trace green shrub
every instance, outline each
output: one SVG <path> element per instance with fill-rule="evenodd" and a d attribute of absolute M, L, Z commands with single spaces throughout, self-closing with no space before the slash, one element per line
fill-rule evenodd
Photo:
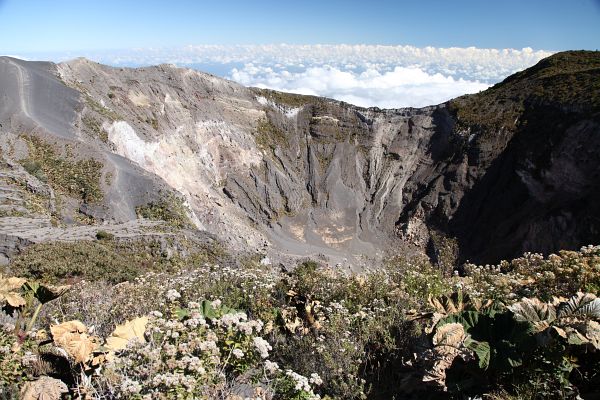
<path fill-rule="evenodd" d="M 23 367 L 23 360 L 26 351 L 30 350 L 30 343 L 29 339 L 20 345 L 18 337 L 0 326 L 0 396 L 7 396 L 1 398 L 14 399 L 18 399 L 19 385 L 31 378 L 31 374 Z"/>
<path fill-rule="evenodd" d="M 283 105 L 289 107 L 295 108 L 302 107 L 309 104 L 322 102 L 322 98 L 311 96 L 288 93 L 266 89 L 252 88 L 256 93 L 277 104 Z"/>
<path fill-rule="evenodd" d="M 113 240 L 114 238 L 114 234 L 101 230 L 96 233 L 96 239 L 101 240 Z"/>
<path fill-rule="evenodd" d="M 269 118 L 263 119 L 258 122 L 257 131 L 255 137 L 256 144 L 261 149 L 266 151 L 273 152 L 278 148 L 280 149 L 288 146 L 288 140 L 284 132 L 273 124 L 273 123 Z"/>
<path fill-rule="evenodd" d="M 458 126 L 465 128 L 482 128 L 491 130 L 490 134 L 495 134 L 500 128 L 514 130 L 518 120 L 528 104 L 561 104 L 565 106 L 574 106 L 592 114 L 600 109 L 600 57 L 598 51 L 569 51 L 555 54 L 542 60 L 533 67 L 510 76 L 503 81 L 480 93 L 459 97 L 450 101 L 448 105 L 449 110 L 457 117 Z"/>
<path fill-rule="evenodd" d="M 160 312 L 152 313 L 145 334 L 145 342 L 130 346 L 113 361 L 107 364 L 100 377 L 101 386 L 123 397 L 150 395 L 154 398 L 164 399 L 195 398 L 229 398 L 237 385 L 246 385 L 257 394 L 268 392 L 273 398 L 286 399 L 316 399 L 312 388 L 320 383 L 320 378 L 315 375 L 309 379 L 291 371 L 284 371 L 275 363 L 268 360 L 271 347 L 261 336 L 264 326 L 263 321 L 248 319 L 246 314 L 223 306 L 219 301 L 188 302 L 185 306 L 180 302 L 181 294 L 172 288 L 165 295 L 168 306 L 165 316 Z"/>
<path fill-rule="evenodd" d="M 48 179 L 42 167 L 42 165 L 39 161 L 35 161 L 27 159 L 23 161 L 22 160 L 22 165 L 27 172 L 32 175 L 39 179 L 39 180 L 43 182 L 47 182 Z"/>

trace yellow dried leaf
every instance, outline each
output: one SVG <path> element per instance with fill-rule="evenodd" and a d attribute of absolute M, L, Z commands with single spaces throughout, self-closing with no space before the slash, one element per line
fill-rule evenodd
<path fill-rule="evenodd" d="M 116 355 L 112 352 L 108 352 L 106 353 L 102 353 L 97 355 L 93 357 L 90 363 L 91 367 L 96 367 L 105 363 L 105 362 L 109 362 L 114 360 Z"/>
<path fill-rule="evenodd" d="M 567 334 L 565 330 L 559 327 L 555 326 L 552 327 L 557 334 L 563 338 L 567 339 Z"/>
<path fill-rule="evenodd" d="M 26 381 L 21 390 L 21 400 L 60 400 L 63 394 L 68 392 L 67 385 L 63 382 L 61 380 L 45 376 L 43 376 L 36 380 L 27 382 Z"/>
<path fill-rule="evenodd" d="M 51 334 L 55 341 L 58 339 L 60 340 L 61 336 L 67 333 L 87 333 L 87 327 L 81 322 L 77 320 L 68 321 L 57 325 L 52 325 L 50 328 Z"/>
<path fill-rule="evenodd" d="M 148 322 L 148 317 L 140 317 L 117 326 L 111 335 L 111 336 L 106 339 L 106 347 L 111 350 L 116 351 L 125 349 L 130 340 L 136 339 L 141 342 L 145 342 L 144 335 L 145 329 Z"/>
<path fill-rule="evenodd" d="M 25 299 L 18 292 L 26 281 L 26 279 L 14 277 L 9 278 L 5 278 L 0 275 L 0 305 L 4 305 L 4 303 L 8 303 L 11 307 L 17 308 L 25 305 L 26 303 Z"/>
<path fill-rule="evenodd" d="M 19 289 L 26 283 L 26 279 L 22 278 L 15 277 L 11 277 L 7 279 L 6 280 L 6 286 L 8 290 L 14 290 Z"/>
<path fill-rule="evenodd" d="M 465 359 L 470 356 L 470 351 L 464 348 L 463 344 L 468 336 L 465 332 L 463 326 L 458 323 L 450 323 L 438 327 L 433 337 L 433 341 L 434 347 L 432 352 L 434 360 L 432 368 L 428 369 L 422 380 L 426 382 L 431 381 L 435 382 L 445 388 L 446 371 L 452 364 L 454 360 L 458 355 Z"/>
<path fill-rule="evenodd" d="M 15 308 L 20 307 L 26 305 L 26 300 L 20 295 L 21 294 L 8 292 L 9 293 L 6 293 L 0 294 L 0 299 L 1 297 L 5 301 L 11 306 Z"/>
<path fill-rule="evenodd" d="M 282 319 L 284 320 L 284 324 L 286 328 L 289 332 L 294 333 L 298 330 L 303 327 L 303 322 L 297 315 L 295 309 L 291 308 L 281 310 Z"/>
<path fill-rule="evenodd" d="M 19 352 L 23 346 L 17 341 L 12 344 L 11 349 L 12 352 L 15 353 Z"/>
<path fill-rule="evenodd" d="M 460 346 L 466 337 L 463 325 L 459 323 L 450 323 L 443 325 L 437 329 L 433 337 L 433 344 L 437 346 L 450 346 L 456 348 Z"/>
<path fill-rule="evenodd" d="M 270 321 L 264 326 L 263 331 L 266 335 L 267 334 L 271 333 L 273 331 L 274 327 L 273 321 Z"/>
<path fill-rule="evenodd" d="M 53 339 L 56 345 L 62 348 L 73 358 L 76 363 L 82 363 L 87 361 L 93 352 L 95 350 L 99 347 L 98 338 L 91 336 L 87 333 L 87 329 L 84 324 L 79 321 L 75 320 L 73 321 L 69 321 L 58 325 L 54 325 L 50 327 Z"/>
<path fill-rule="evenodd" d="M 430 315 L 431 319 L 428 324 L 425 328 L 425 332 L 428 334 L 432 333 L 437 324 L 440 320 L 446 316 L 446 314 L 438 313 L 436 312 Z"/>
<path fill-rule="evenodd" d="M 61 347 L 73 358 L 76 363 L 83 363 L 87 361 L 91 355 L 99 346 L 98 339 L 85 333 L 68 333 L 63 336 L 61 341 L 55 343 Z"/>
<path fill-rule="evenodd" d="M 471 300 L 471 305 L 474 310 L 479 311 L 492 305 L 493 304 L 493 300 L 489 299 L 485 301 L 481 299 L 476 298 Z"/>
<path fill-rule="evenodd" d="M 437 313 L 446 314 L 446 310 L 442 303 L 441 303 L 439 299 L 436 298 L 431 295 L 428 296 L 428 301 L 430 305 L 434 308 Z"/>
<path fill-rule="evenodd" d="M 552 305 L 556 307 L 557 306 L 561 303 L 568 301 L 568 299 L 564 297 L 560 296 L 561 297 L 553 296 L 551 303 Z"/>

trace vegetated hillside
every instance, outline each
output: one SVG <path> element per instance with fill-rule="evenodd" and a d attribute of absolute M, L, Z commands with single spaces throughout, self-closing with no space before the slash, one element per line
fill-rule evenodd
<path fill-rule="evenodd" d="M 87 262 L 72 266 L 74 273 L 87 279 L 65 286 L 65 270 L 53 255 L 44 267 L 28 264 L 25 255 L 12 272 L 35 278 L 0 277 L 0 304 L 6 314 L 0 314 L 0 393 L 10 398 L 39 399 L 41 394 L 55 400 L 84 393 L 90 399 L 146 398 L 161 399 L 333 399 L 438 399 L 478 397 L 513 400 L 593 398 L 599 394 L 600 340 L 600 299 L 596 295 L 600 286 L 600 248 L 589 246 L 576 253 L 565 251 L 547 258 L 534 254 L 493 266 L 465 265 L 464 276 L 447 277 L 425 258 L 391 259 L 375 272 L 353 275 L 308 261 L 287 273 L 262 265 L 257 255 L 235 256 L 212 252 L 211 257 L 184 259 L 185 268 L 143 274 L 134 279 L 114 285 L 133 271 L 96 270 Z M 72 249 L 100 255 L 103 247 L 117 251 L 117 247 L 100 243 Z M 61 250 L 40 246 L 30 248 L 31 253 L 52 255 Z M 132 261 L 136 255 L 130 249 L 126 257 Z M 161 259 L 157 253 L 147 260 Z M 45 283 L 58 280 L 59 286 Z"/>

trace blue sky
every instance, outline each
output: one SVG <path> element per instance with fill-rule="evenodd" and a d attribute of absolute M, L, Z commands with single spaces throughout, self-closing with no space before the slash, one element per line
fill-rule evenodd
<path fill-rule="evenodd" d="M 0 53 L 26 53 L 48 51 L 75 51 L 140 47 L 167 47 L 194 44 L 258 44 L 273 43 L 312 44 L 316 43 L 393 44 L 442 47 L 517 48 L 529 47 L 550 50 L 579 49 L 596 49 L 600 47 L 600 0 L 492 0 L 362 1 L 349 0 L 259 1 L 176 1 L 129 1 L 125 0 L 79 1 L 0 0 Z"/>

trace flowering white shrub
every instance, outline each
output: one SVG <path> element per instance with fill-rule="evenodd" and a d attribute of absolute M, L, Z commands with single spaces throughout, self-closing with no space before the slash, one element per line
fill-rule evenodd
<path fill-rule="evenodd" d="M 247 315 L 224 307 L 220 301 L 189 302 L 186 308 L 181 308 L 179 303 L 181 296 L 176 290 L 169 290 L 165 295 L 168 302 L 168 315 L 158 312 L 152 312 L 145 333 L 146 343 L 132 343 L 128 348 L 121 352 L 101 370 L 102 386 L 107 387 L 117 397 L 133 399 L 201 399 L 224 398 L 242 388 L 252 387 L 255 394 L 263 394 L 253 398 L 264 398 L 265 393 L 287 399 L 319 399 L 311 387 L 322 384 L 322 380 L 315 374 L 308 378 L 289 370 L 282 372 L 276 363 L 268 360 L 271 345 L 260 335 L 264 324 L 258 320 L 248 320 Z"/>
<path fill-rule="evenodd" d="M 262 358 L 265 359 L 269 356 L 269 351 L 273 349 L 267 341 L 260 337 L 255 337 L 253 340 L 254 345 L 256 349 L 259 353 Z"/>

